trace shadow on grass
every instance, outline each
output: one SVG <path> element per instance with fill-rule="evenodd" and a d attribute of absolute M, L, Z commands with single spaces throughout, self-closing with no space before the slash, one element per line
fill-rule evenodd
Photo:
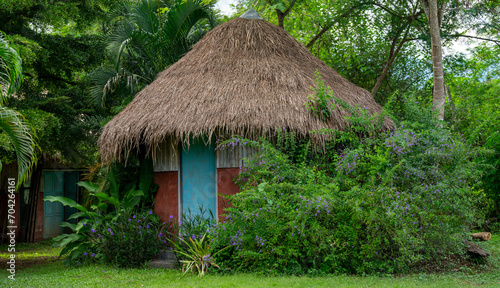
<path fill-rule="evenodd" d="M 0 245 L 0 269 L 7 269 L 7 262 L 10 258 L 12 254 L 14 254 L 16 263 L 16 269 L 22 270 L 30 267 L 62 260 L 59 256 L 61 249 L 52 247 L 53 242 L 50 238 L 50 240 L 45 240 L 34 243 L 17 243 L 15 246 L 15 254 L 8 251 L 9 245 Z"/>

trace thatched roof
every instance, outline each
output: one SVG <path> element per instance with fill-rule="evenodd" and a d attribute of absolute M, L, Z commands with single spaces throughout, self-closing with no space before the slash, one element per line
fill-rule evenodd
<path fill-rule="evenodd" d="M 183 58 L 160 73 L 155 81 L 138 93 L 130 104 L 104 127 L 99 142 L 103 161 L 119 160 L 129 151 L 143 145 L 150 149 L 168 138 L 179 140 L 189 139 L 189 136 L 211 135 L 215 132 L 251 135 L 263 135 L 284 127 L 301 135 L 307 135 L 310 131 L 325 128 L 344 129 L 346 125 L 344 117 L 349 114 L 336 106 L 332 117 L 326 123 L 313 116 L 305 107 L 305 103 L 313 92 L 311 87 L 315 86 L 315 71 L 319 71 L 326 85 L 330 86 L 335 96 L 352 105 L 360 104 L 372 113 L 381 113 L 381 106 L 376 103 L 369 92 L 351 83 L 310 53 L 306 48 L 281 28 L 264 20 L 237 18 L 215 28 L 196 44 Z M 391 128 L 393 124 L 387 118 L 384 124 L 386 128 Z"/>

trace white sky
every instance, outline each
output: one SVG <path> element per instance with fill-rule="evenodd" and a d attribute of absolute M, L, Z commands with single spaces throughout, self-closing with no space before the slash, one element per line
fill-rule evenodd
<path fill-rule="evenodd" d="M 216 7 L 217 7 L 221 10 L 222 14 L 228 15 L 228 16 L 235 12 L 229 5 L 232 4 L 236 4 L 237 2 L 237 0 L 220 0 L 216 3 Z"/>

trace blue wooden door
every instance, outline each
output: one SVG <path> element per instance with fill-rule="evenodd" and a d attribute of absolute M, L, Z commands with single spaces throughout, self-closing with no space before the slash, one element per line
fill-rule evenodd
<path fill-rule="evenodd" d="M 61 203 L 55 202 L 44 201 L 44 205 L 43 236 L 44 239 L 54 237 L 62 234 L 62 228 L 60 227 L 60 223 L 63 222 L 64 214 L 64 208 Z M 54 171 L 44 171 L 44 197 L 49 196 L 64 196 L 64 172 Z"/>
<path fill-rule="evenodd" d="M 211 211 L 213 215 L 217 215 L 216 206 L 216 183 L 215 179 L 216 175 L 215 158 L 215 144 L 206 145 L 203 140 L 197 140 L 192 142 L 189 148 L 185 147 L 182 152 L 181 156 L 182 202 L 182 213 L 186 216 L 189 210 L 194 214 L 200 212 L 199 207 L 201 207 L 208 213 L 204 215 L 209 216 L 208 212 Z"/>

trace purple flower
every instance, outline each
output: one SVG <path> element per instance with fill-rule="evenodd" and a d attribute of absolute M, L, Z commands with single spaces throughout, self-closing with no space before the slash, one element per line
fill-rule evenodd
<path fill-rule="evenodd" d="M 111 235 L 113 235 L 113 232 L 110 232 Z"/>
<path fill-rule="evenodd" d="M 136 215 L 132 215 L 134 216 L 131 218 L 135 219 L 136 217 Z"/>
<path fill-rule="evenodd" d="M 173 215 L 169 215 L 171 216 L 168 218 L 173 219 Z"/>
<path fill-rule="evenodd" d="M 142 229 L 141 225 L 140 227 L 139 225 L 139 229 Z"/>
<path fill-rule="evenodd" d="M 150 225 L 147 225 L 147 228 L 150 228 Z"/>
<path fill-rule="evenodd" d="M 87 256 L 88 255 L 87 252 L 84 252 L 84 256 Z"/>
<path fill-rule="evenodd" d="M 129 223 L 131 220 L 132 219 L 128 219 Z"/>
<path fill-rule="evenodd" d="M 83 226 L 85 226 L 85 221 L 82 221 Z"/>
<path fill-rule="evenodd" d="M 164 234 L 160 233 L 159 232 L 158 237 L 160 237 Z"/>
<path fill-rule="evenodd" d="M 196 238 L 194 234 L 192 236 L 192 240 L 195 240 Z"/>
<path fill-rule="evenodd" d="M 151 211 L 149 211 L 149 215 L 150 215 L 154 212 Z"/>
<path fill-rule="evenodd" d="M 93 253 L 92 252 L 91 257 L 95 257 L 95 253 Z"/>
<path fill-rule="evenodd" d="M 111 228 L 108 228 L 108 232 L 111 232 Z"/>

